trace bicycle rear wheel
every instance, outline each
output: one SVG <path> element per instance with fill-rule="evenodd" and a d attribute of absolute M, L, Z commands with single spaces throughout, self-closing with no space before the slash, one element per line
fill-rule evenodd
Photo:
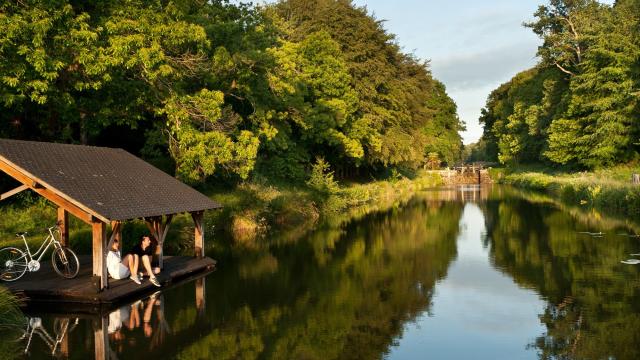
<path fill-rule="evenodd" d="M 52 265 L 55 271 L 61 276 L 65 278 L 72 278 L 76 277 L 79 271 L 79 263 L 78 259 L 76 255 L 72 250 L 67 247 L 59 246 L 53 251 L 52 256 Z"/>
<path fill-rule="evenodd" d="M 7 247 L 0 250 L 0 280 L 5 281 L 14 281 L 23 276 L 27 269 L 27 263 L 26 254 L 21 250 L 14 247 Z"/>

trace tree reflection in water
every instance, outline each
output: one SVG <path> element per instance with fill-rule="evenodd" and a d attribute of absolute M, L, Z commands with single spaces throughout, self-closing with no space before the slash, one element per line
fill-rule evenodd
<path fill-rule="evenodd" d="M 521 287 L 533 290 L 547 302 L 538 319 L 546 329 L 543 334 L 534 334 L 530 346 L 543 359 L 640 359 L 640 267 L 619 264 L 631 253 L 640 253 L 640 243 L 637 238 L 614 235 L 635 232 L 622 221 L 608 220 L 596 214 L 558 208 L 546 199 L 495 187 L 490 191 L 469 188 L 426 193 L 404 205 L 354 221 L 337 221 L 296 241 L 289 237 L 263 239 L 248 246 L 217 242 L 214 256 L 219 262 L 219 269 L 205 279 L 166 290 L 153 301 L 145 300 L 119 314 L 120 327 L 108 325 L 109 317 L 91 321 L 83 319 L 67 339 L 70 357 L 92 358 L 102 338 L 112 358 L 245 359 L 373 359 L 384 357 L 402 335 L 407 323 L 432 310 L 436 283 L 446 278 L 448 269 L 457 255 L 456 241 L 465 200 L 476 202 L 484 214 L 487 233 L 483 240 L 493 266 L 511 278 Z M 35 342 L 31 351 L 32 357 L 47 357 L 50 350 Z M 585 236 L 582 231 L 607 233 L 601 238 Z M 52 318 L 43 318 L 43 323 L 52 324 Z"/>
<path fill-rule="evenodd" d="M 221 270 L 207 286 L 214 289 L 224 289 L 224 296 L 209 294 L 207 306 L 215 312 L 208 317 L 217 321 L 215 329 L 180 352 L 178 357 L 184 359 L 215 357 L 219 358 L 268 359 L 295 358 L 313 359 L 358 358 L 364 359 L 379 358 L 400 334 L 404 324 L 429 308 L 435 283 L 446 275 L 447 268 L 456 254 L 455 242 L 462 204 L 454 203 L 415 201 L 406 207 L 375 215 L 343 227 L 319 230 L 303 241 L 266 247 L 260 251 L 269 255 L 243 256 L 248 262 L 239 259 L 238 269 Z M 257 265 L 251 272 L 251 264 Z"/>
<path fill-rule="evenodd" d="M 633 231 L 617 220 L 586 216 L 582 213 L 563 211 L 551 205 L 534 205 L 521 194 L 511 194 L 507 192 L 483 204 L 488 233 L 486 241 L 490 248 L 491 259 L 497 267 L 513 278 L 520 286 L 535 289 L 548 303 L 539 321 L 548 329 L 530 345 L 537 348 L 541 359 L 640 359 L 640 284 L 638 268 L 619 263 L 640 248 L 640 243 L 637 239 L 615 234 L 627 234 Z M 603 238 L 586 236 L 582 232 L 606 232 Z"/>

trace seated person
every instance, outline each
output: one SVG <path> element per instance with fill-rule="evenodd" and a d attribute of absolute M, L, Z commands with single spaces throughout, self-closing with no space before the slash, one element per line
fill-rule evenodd
<path fill-rule="evenodd" d="M 139 259 L 137 255 L 129 254 L 123 259 L 121 258 L 121 254 L 119 250 L 119 240 L 114 239 L 110 250 L 107 255 L 107 267 L 109 275 L 114 279 L 123 279 L 128 277 L 137 284 L 141 284 L 141 283 L 137 275 Z"/>
<path fill-rule="evenodd" d="M 143 235 L 141 239 L 140 243 L 135 246 L 132 250 L 130 255 L 135 255 L 139 257 L 141 262 L 149 277 L 150 282 L 157 287 L 161 286 L 155 275 L 160 272 L 160 268 L 152 268 L 151 264 L 153 256 L 155 252 L 155 245 L 152 244 L 151 239 L 148 235 Z"/>

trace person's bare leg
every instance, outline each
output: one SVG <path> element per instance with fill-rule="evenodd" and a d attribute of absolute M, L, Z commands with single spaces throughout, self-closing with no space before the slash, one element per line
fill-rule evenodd
<path fill-rule="evenodd" d="M 155 278 L 155 273 L 152 268 L 151 263 L 150 257 L 147 255 L 143 255 L 141 258 L 143 266 L 150 278 Z"/>
<path fill-rule="evenodd" d="M 122 261 L 123 265 L 127 266 L 130 272 L 130 278 L 135 282 L 140 285 L 140 282 L 138 278 L 137 269 L 137 255 L 131 254 L 129 254 L 125 256 L 125 257 Z"/>
<path fill-rule="evenodd" d="M 139 263 L 139 256 L 136 254 L 134 254 L 133 257 L 134 262 L 133 260 L 134 265 L 133 267 L 132 274 L 136 274 L 136 276 L 138 275 Z"/>
<path fill-rule="evenodd" d="M 121 261 L 122 264 L 127 267 L 130 267 L 130 257 L 131 255 L 129 254 L 125 256 Z"/>
<path fill-rule="evenodd" d="M 138 255 L 134 254 L 128 254 L 123 261 L 123 264 L 129 267 L 131 274 L 136 276 L 137 278 L 138 274 L 137 272 L 138 270 Z"/>
<path fill-rule="evenodd" d="M 152 314 L 153 306 L 155 303 L 155 298 L 151 299 L 148 300 L 143 316 L 143 322 L 147 323 L 150 322 Z"/>
<path fill-rule="evenodd" d="M 140 325 L 140 321 L 138 305 L 136 304 L 132 306 L 129 323 L 129 329 L 132 329 L 137 327 Z"/>

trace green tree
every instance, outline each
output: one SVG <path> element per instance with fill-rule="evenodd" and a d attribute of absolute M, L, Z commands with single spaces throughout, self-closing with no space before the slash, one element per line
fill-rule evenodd
<path fill-rule="evenodd" d="M 359 138 L 365 155 L 361 158 L 338 162 L 338 168 L 366 165 L 373 166 L 401 165 L 414 168 L 422 165 L 427 151 L 439 151 L 447 160 L 460 158 L 461 140 L 458 131 L 462 127 L 455 113 L 455 106 L 445 93 L 443 85 L 433 79 L 426 64 L 418 61 L 410 55 L 402 54 L 392 35 L 385 31 L 381 22 L 371 17 L 365 8 L 358 8 L 349 0 L 330 1 L 326 0 L 303 1 L 299 0 L 280 1 L 274 8 L 276 16 L 280 18 L 289 41 L 300 42 L 306 37 L 319 31 L 325 31 L 338 43 L 350 77 L 350 85 L 358 95 L 348 133 L 354 138 Z M 335 162 L 336 157 L 331 154 L 324 154 L 328 161 Z"/>
<path fill-rule="evenodd" d="M 633 34 L 632 26 L 638 23 L 630 21 L 637 15 L 618 8 L 603 10 L 599 20 L 600 29 L 592 41 L 588 51 L 583 54 L 579 70 L 571 81 L 567 114 L 552 122 L 549 137 L 549 149 L 545 154 L 553 161 L 564 164 L 574 162 L 590 168 L 610 165 L 629 160 L 634 153 L 633 144 L 637 138 L 638 92 L 638 75 L 635 68 L 640 57 L 640 48 Z"/>

